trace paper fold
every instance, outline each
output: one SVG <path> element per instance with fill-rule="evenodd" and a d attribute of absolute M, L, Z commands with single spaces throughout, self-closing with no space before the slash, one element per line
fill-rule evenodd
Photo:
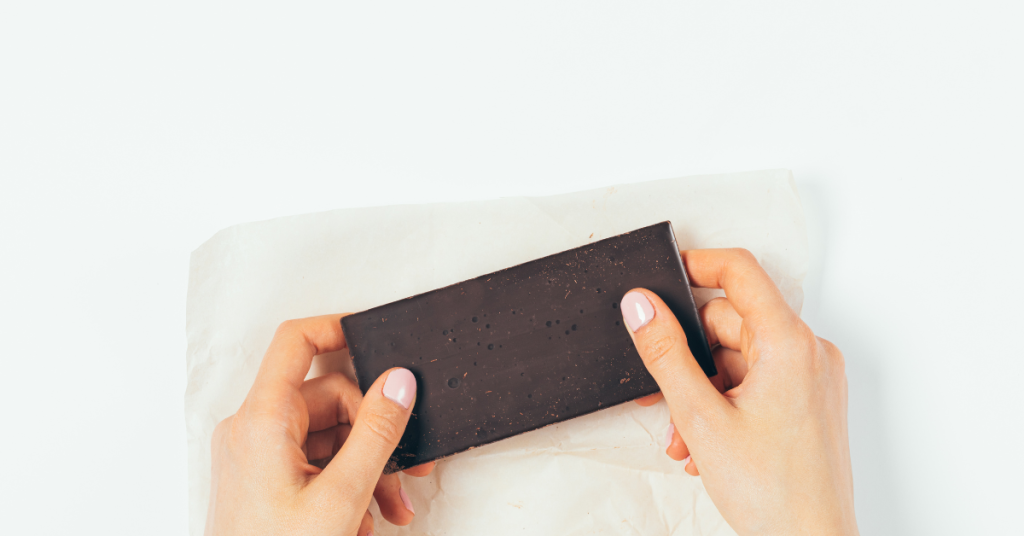
<path fill-rule="evenodd" d="M 512 198 L 482 202 L 347 209 L 234 226 L 218 233 L 192 253 L 186 317 L 188 386 L 185 399 L 189 455 L 190 532 L 194 536 L 202 535 L 209 496 L 210 437 L 217 422 L 235 412 L 246 395 L 276 326 L 285 319 L 362 310 L 665 220 L 672 221 L 680 248 L 744 247 L 753 252 L 797 312 L 802 303 L 801 283 L 808 265 L 807 242 L 798 194 L 789 171 L 778 170 L 661 180 L 548 197 Z M 660 441 L 670 418 L 663 402 L 647 409 L 629 403 L 478 448 L 440 461 L 431 477 L 401 477 L 418 515 L 409 527 L 390 526 L 372 505 L 378 535 L 628 534 L 733 535 L 704 491 L 701 482 L 665 456 Z M 352 375 L 346 351 L 316 358 L 311 376 L 338 369 Z M 694 292 L 699 306 L 722 291 L 699 289 Z"/>

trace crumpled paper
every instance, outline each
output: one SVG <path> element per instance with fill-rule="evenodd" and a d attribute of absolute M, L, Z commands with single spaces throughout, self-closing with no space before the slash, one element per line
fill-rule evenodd
<path fill-rule="evenodd" d="M 668 219 L 672 222 L 680 248 L 745 247 L 754 253 L 797 312 L 803 302 L 801 283 L 808 265 L 807 241 L 799 198 L 789 171 L 779 170 L 661 180 L 547 197 L 340 210 L 238 225 L 218 233 L 192 253 L 186 315 L 188 384 L 185 401 L 189 456 L 190 533 L 202 535 L 209 501 L 210 439 L 216 423 L 237 411 L 255 377 L 260 362 L 277 325 L 286 319 L 349 311 L 359 311 Z M 400 476 L 418 514 L 409 527 L 396 527 L 384 521 L 373 504 L 377 535 L 461 535 L 548 534 L 733 535 L 700 483 L 664 454 L 661 441 L 670 419 L 664 401 L 647 409 L 628 403 L 439 460 L 433 475 L 423 478 Z M 310 378 L 336 369 L 352 375 L 347 351 L 317 357 Z M 694 293 L 699 305 L 722 292 L 699 289 Z"/>

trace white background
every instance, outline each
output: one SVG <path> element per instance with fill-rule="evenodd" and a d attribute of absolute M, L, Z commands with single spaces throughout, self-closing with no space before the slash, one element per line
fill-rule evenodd
<path fill-rule="evenodd" d="M 0 413 L 0 533 L 185 534 L 186 524 L 184 310 L 189 252 L 221 228 L 240 222 L 346 207 L 542 195 L 682 175 L 785 167 L 794 170 L 806 206 L 813 258 L 804 315 L 815 330 L 844 349 L 850 384 L 850 428 L 858 516 L 863 534 L 1020 534 L 1024 440 L 1021 394 L 1021 182 L 1024 177 L 1024 8 L 1013 2 L 620 2 L 427 3 L 356 5 L 243 2 L 11 2 L 0 4 Z"/>

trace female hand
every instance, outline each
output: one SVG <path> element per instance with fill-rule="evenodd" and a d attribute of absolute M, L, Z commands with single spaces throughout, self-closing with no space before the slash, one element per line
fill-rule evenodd
<path fill-rule="evenodd" d="M 393 368 L 378 378 L 365 395 L 343 375 L 334 373 L 304 382 L 314 356 L 346 347 L 340 324 L 341 314 L 285 322 L 279 327 L 262 362 L 255 382 L 238 412 L 217 425 L 212 442 L 212 485 L 206 535 L 367 535 L 373 532 L 373 519 L 368 509 L 371 497 L 375 497 L 383 517 L 397 525 L 408 525 L 415 514 L 396 474 L 380 474 L 405 430 L 416 395 L 416 381 L 407 369 Z M 430 473 L 433 463 L 407 470 L 416 477 Z"/>
<path fill-rule="evenodd" d="M 642 405 L 651 405 L 663 395 L 668 404 L 673 424 L 669 426 L 666 454 L 684 462 L 687 473 L 702 476 L 704 487 L 727 522 L 740 534 L 857 534 L 847 427 L 847 385 L 842 354 L 829 342 L 817 337 L 790 307 L 754 257 L 746 250 L 695 250 L 682 253 L 691 284 L 698 287 L 725 289 L 726 297 L 713 299 L 699 311 L 711 347 L 722 345 L 713 352 L 719 375 L 709 380 L 689 351 L 684 332 L 671 311 L 655 294 L 641 288 L 627 293 L 620 304 L 625 322 L 646 366 L 661 388 L 661 394 L 639 400 Z"/>

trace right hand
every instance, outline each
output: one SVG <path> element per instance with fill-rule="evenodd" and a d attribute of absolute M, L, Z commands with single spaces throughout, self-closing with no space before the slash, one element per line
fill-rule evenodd
<path fill-rule="evenodd" d="M 697 287 L 725 289 L 726 297 L 713 299 L 699 310 L 710 346 L 722 345 L 713 352 L 719 374 L 709 381 L 690 352 L 685 334 L 671 311 L 657 295 L 642 288 L 628 292 L 620 303 L 625 323 L 648 370 L 661 388 L 661 394 L 639 400 L 642 405 L 651 405 L 664 395 L 672 417 L 666 453 L 675 460 L 683 460 L 687 473 L 702 476 L 704 487 L 726 521 L 740 534 L 858 534 L 854 512 L 852 476 L 847 427 L 847 385 L 842 354 L 834 345 L 816 336 L 791 308 L 753 256 L 745 250 L 694 250 L 681 253 L 692 285 Z"/>

